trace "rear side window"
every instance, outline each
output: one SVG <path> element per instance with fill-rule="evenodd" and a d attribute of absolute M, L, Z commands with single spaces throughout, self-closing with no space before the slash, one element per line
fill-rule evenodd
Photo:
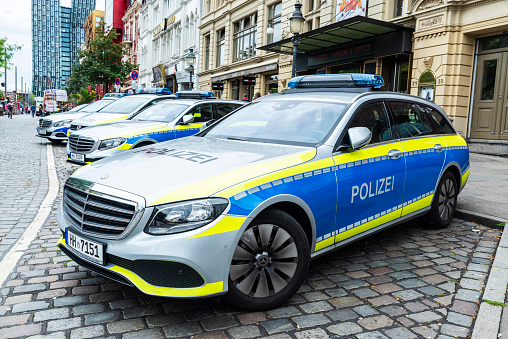
<path fill-rule="evenodd" d="M 382 102 L 377 102 L 363 106 L 357 111 L 348 128 L 357 127 L 368 127 L 372 134 L 371 144 L 392 140 L 393 138 L 388 121 L 388 115 Z"/>
<path fill-rule="evenodd" d="M 402 139 L 407 138 L 422 136 L 426 134 L 432 134 L 432 128 L 425 124 L 422 120 L 415 105 L 411 103 L 407 102 L 393 102 L 392 100 L 389 104 L 394 116 L 395 126 L 399 133 Z"/>
<path fill-rule="evenodd" d="M 431 107 L 423 105 L 417 105 L 420 110 L 422 118 L 427 120 L 435 125 L 435 130 L 438 131 L 436 134 L 456 134 L 453 128 L 447 119 L 438 111 Z"/>
<path fill-rule="evenodd" d="M 219 118 L 221 118 L 229 113 L 234 110 L 236 109 L 241 105 L 230 103 L 216 103 L 215 106 L 216 107 Z"/>

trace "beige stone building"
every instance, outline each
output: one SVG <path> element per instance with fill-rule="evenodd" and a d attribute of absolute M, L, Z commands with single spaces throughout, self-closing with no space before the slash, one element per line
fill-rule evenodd
<path fill-rule="evenodd" d="M 85 33 L 85 42 L 84 40 L 85 47 L 88 42 L 89 39 L 93 40 L 94 39 L 96 27 L 100 24 L 100 22 L 104 20 L 104 11 L 98 10 L 94 10 L 90 12 L 85 21 L 84 27 Z"/>
<path fill-rule="evenodd" d="M 508 138 L 508 0 L 366 0 L 302 0 L 302 11 L 306 20 L 300 41 L 296 65 L 297 75 L 350 72 L 374 73 L 383 75 L 387 90 L 422 96 L 434 101 L 445 109 L 459 132 L 465 137 L 499 140 Z M 263 0 L 251 1 L 205 0 L 200 28 L 201 46 L 199 84 L 201 90 L 215 89 L 216 94 L 226 98 L 241 99 L 244 93 L 248 93 L 250 99 L 257 90 L 263 95 L 270 89 L 279 91 L 286 87 L 292 71 L 292 46 L 289 19 L 294 10 L 294 0 Z M 354 16 L 346 11 L 353 8 L 361 16 Z M 274 28 L 274 34 L 267 34 L 267 27 Z"/>

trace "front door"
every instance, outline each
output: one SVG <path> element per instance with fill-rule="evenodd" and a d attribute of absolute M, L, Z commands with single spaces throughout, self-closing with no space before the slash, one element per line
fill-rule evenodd
<path fill-rule="evenodd" d="M 471 134 L 471 138 L 494 139 L 508 139 L 508 78 L 507 74 L 508 70 L 508 52 L 501 52 L 478 56 L 472 117 Z"/>

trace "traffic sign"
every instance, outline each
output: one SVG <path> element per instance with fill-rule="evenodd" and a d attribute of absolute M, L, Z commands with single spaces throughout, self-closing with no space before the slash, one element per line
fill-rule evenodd
<path fill-rule="evenodd" d="M 138 72 L 136 71 L 132 71 L 131 74 L 131 79 L 133 80 L 137 80 L 138 78 Z"/>
<path fill-rule="evenodd" d="M 118 87 L 119 86 L 121 81 L 120 78 L 116 78 L 115 83 Z"/>

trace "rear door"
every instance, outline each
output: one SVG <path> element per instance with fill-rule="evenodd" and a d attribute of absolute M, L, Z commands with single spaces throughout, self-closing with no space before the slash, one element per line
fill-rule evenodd
<path fill-rule="evenodd" d="M 348 125 L 344 136 L 339 140 L 338 145 L 348 145 L 349 141 L 347 130 L 352 127 L 368 127 L 372 134 L 371 142 L 366 146 L 358 150 L 346 150 L 335 153 L 333 159 L 336 165 L 338 189 L 337 228 L 335 239 L 336 243 L 394 220 L 401 216 L 405 174 L 405 162 L 402 145 L 393 133 L 384 101 L 375 101 L 364 104 L 356 111 Z"/>
<path fill-rule="evenodd" d="M 433 198 L 435 188 L 440 177 L 446 157 L 446 144 L 439 130 L 426 115 L 423 119 L 415 103 L 407 101 L 401 101 L 389 100 L 388 104 L 393 115 L 394 125 L 394 129 L 400 139 L 404 152 L 404 157 L 406 160 L 406 178 L 403 199 L 402 217 L 430 206 Z"/>

